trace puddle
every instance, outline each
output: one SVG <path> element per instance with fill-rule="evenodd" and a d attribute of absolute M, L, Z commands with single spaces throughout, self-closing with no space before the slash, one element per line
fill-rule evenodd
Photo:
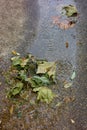
<path fill-rule="evenodd" d="M 72 28 L 66 30 L 62 30 L 58 27 L 54 25 L 53 26 L 52 17 L 54 16 L 58 16 L 60 13 L 60 11 L 56 9 L 59 5 L 63 4 L 63 2 L 67 4 L 65 1 L 53 1 L 51 0 L 43 2 L 40 0 L 39 0 L 40 10 L 40 18 L 38 31 L 38 35 L 35 40 L 33 44 L 26 49 L 30 52 L 32 52 L 32 54 L 42 58 L 47 58 L 47 59 L 52 61 L 55 60 L 66 60 L 75 66 L 76 50 L 76 36 L 75 38 L 76 33 L 76 29 L 74 28 L 70 29 Z M 67 41 L 69 44 L 69 46 L 67 50 L 65 44 Z M 69 3 L 70 5 L 70 2 Z M 72 5 L 72 2 L 71 3 Z"/>

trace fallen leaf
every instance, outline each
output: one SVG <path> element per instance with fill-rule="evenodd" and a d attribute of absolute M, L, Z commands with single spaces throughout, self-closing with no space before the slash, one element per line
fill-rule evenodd
<path fill-rule="evenodd" d="M 72 80 L 76 77 L 76 72 L 74 71 L 71 77 L 71 81 Z"/>
<path fill-rule="evenodd" d="M 41 87 L 33 89 L 34 92 L 38 92 L 37 95 L 38 93 L 37 100 L 40 100 L 42 102 L 46 102 L 48 104 L 51 102 L 56 95 L 52 92 L 52 90 L 46 87 Z"/>
<path fill-rule="evenodd" d="M 40 74 L 44 74 L 49 71 L 49 69 L 55 64 L 52 62 L 43 62 L 45 63 L 38 64 L 37 72 L 35 73 Z"/>
<path fill-rule="evenodd" d="M 54 80 L 56 72 L 56 62 L 45 62 L 42 64 L 38 64 L 38 66 L 36 74 L 46 74 L 46 73 L 50 76 L 48 77 L 52 77 L 53 81 Z"/>
<path fill-rule="evenodd" d="M 60 28 L 65 30 L 70 28 L 74 27 L 75 23 L 71 23 L 70 21 L 65 21 L 67 20 L 63 21 L 64 22 L 60 23 L 60 26 L 59 24 Z"/>
<path fill-rule="evenodd" d="M 49 79 L 47 77 L 43 76 L 39 77 L 41 76 L 34 76 L 31 78 L 29 78 L 29 82 L 31 85 L 31 87 L 35 88 L 47 85 L 51 84 L 50 83 Z"/>
<path fill-rule="evenodd" d="M 61 107 L 63 102 L 60 102 L 56 104 L 56 107 Z"/>
<path fill-rule="evenodd" d="M 22 67 L 25 67 L 27 64 L 29 60 L 29 59 L 24 58 L 22 59 L 21 60 L 20 66 Z"/>
<path fill-rule="evenodd" d="M 17 115 L 18 118 L 21 118 L 22 116 L 22 112 L 18 112 Z"/>
<path fill-rule="evenodd" d="M 12 54 L 19 56 L 21 54 L 19 53 L 14 50 L 13 49 Z"/>
<path fill-rule="evenodd" d="M 13 104 L 10 108 L 10 113 L 12 116 L 14 108 Z"/>
<path fill-rule="evenodd" d="M 69 17 L 71 17 L 78 14 L 76 7 L 72 5 L 68 5 L 70 6 L 66 6 L 62 8 L 66 11 L 66 15 Z"/>
<path fill-rule="evenodd" d="M 17 82 L 12 89 L 10 89 L 9 93 L 8 91 L 8 96 L 9 98 L 16 95 L 20 93 L 23 87 L 23 83 L 21 82 Z"/>
<path fill-rule="evenodd" d="M 16 56 L 11 58 L 12 64 L 14 66 L 20 65 L 21 63 L 21 61 L 20 56 Z"/>
<path fill-rule="evenodd" d="M 53 19 L 53 24 L 58 25 L 56 24 L 60 23 L 60 21 L 61 17 L 59 16 L 55 16 L 51 18 Z"/>
<path fill-rule="evenodd" d="M 59 17 L 53 17 L 53 24 L 54 24 L 61 28 L 62 29 L 66 30 L 67 29 L 74 27 L 75 23 L 76 22 L 68 20 L 64 19 L 66 20 L 61 20 L 61 18 Z"/>
<path fill-rule="evenodd" d="M 53 81 L 55 80 L 56 70 L 56 62 L 50 69 L 47 73 L 49 76 L 50 77 L 54 80 Z"/>
<path fill-rule="evenodd" d="M 0 81 L 0 86 L 2 84 Z"/>
<path fill-rule="evenodd" d="M 24 81 L 28 81 L 27 78 L 26 71 L 22 70 L 20 72 L 19 70 L 18 77 L 18 78 Z"/>
<path fill-rule="evenodd" d="M 66 103 L 69 103 L 71 101 L 70 97 L 65 97 L 63 101 Z"/>
<path fill-rule="evenodd" d="M 69 43 L 67 42 L 65 44 L 67 49 L 69 47 Z"/>
<path fill-rule="evenodd" d="M 36 104 L 34 100 L 30 100 L 30 105 L 35 105 Z"/>
<path fill-rule="evenodd" d="M 23 91 L 20 93 L 20 97 L 23 99 L 28 100 L 29 96 L 29 92 L 27 91 Z"/>
<path fill-rule="evenodd" d="M 72 86 L 72 83 L 67 83 L 64 85 L 64 89 L 65 87 L 66 89 Z"/>
<path fill-rule="evenodd" d="M 69 96 L 66 97 L 62 100 L 66 103 L 72 102 L 75 101 L 75 97 L 67 97 Z"/>
<path fill-rule="evenodd" d="M 14 66 L 18 66 L 19 64 L 19 66 L 24 68 L 27 64 L 29 60 L 28 58 L 21 58 L 20 56 L 16 56 L 11 58 L 12 64 Z"/>
<path fill-rule="evenodd" d="M 76 122 L 72 119 L 71 118 L 71 123 L 74 124 Z"/>

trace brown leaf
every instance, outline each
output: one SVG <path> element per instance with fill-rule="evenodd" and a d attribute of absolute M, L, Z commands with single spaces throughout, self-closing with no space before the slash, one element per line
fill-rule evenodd
<path fill-rule="evenodd" d="M 74 27 L 75 23 L 74 25 L 73 23 L 71 24 L 72 23 L 66 20 L 64 21 L 59 24 L 58 24 L 60 28 L 65 30 L 70 28 Z"/>
<path fill-rule="evenodd" d="M 52 16 L 53 22 L 53 24 L 57 24 L 60 23 L 60 16 L 54 16 L 53 18 Z"/>
<path fill-rule="evenodd" d="M 67 29 L 74 27 L 75 23 L 75 22 L 67 20 L 68 19 L 62 20 L 62 18 L 58 16 L 56 16 L 52 18 L 53 20 L 53 24 L 56 25 L 62 29 L 66 30 Z"/>
<path fill-rule="evenodd" d="M 75 99 L 75 97 L 66 97 L 62 100 L 66 103 L 73 102 Z"/>
<path fill-rule="evenodd" d="M 1 81 L 0 83 L 0 87 L 2 85 Z"/>
<path fill-rule="evenodd" d="M 69 43 L 67 42 L 65 44 L 67 49 L 69 47 Z"/>

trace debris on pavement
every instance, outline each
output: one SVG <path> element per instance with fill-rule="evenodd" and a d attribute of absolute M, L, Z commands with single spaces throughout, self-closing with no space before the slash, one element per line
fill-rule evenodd
<path fill-rule="evenodd" d="M 70 79 L 73 80 L 76 76 L 76 72 L 74 70 Z"/>
<path fill-rule="evenodd" d="M 75 97 L 70 97 L 66 96 L 63 100 L 66 104 L 71 102 L 75 101 Z"/>
<path fill-rule="evenodd" d="M 71 123 L 74 124 L 76 122 L 72 119 L 71 118 Z"/>
<path fill-rule="evenodd" d="M 67 42 L 65 44 L 67 49 L 69 47 L 69 43 Z"/>
<path fill-rule="evenodd" d="M 54 80 L 55 79 L 56 69 L 56 62 L 43 62 L 45 63 L 38 64 L 37 72 L 35 73 L 40 74 L 42 74 L 47 73 L 49 77 L 50 77 Z"/>
<path fill-rule="evenodd" d="M 63 103 L 64 102 L 58 102 L 56 105 L 56 107 L 61 107 Z"/>
<path fill-rule="evenodd" d="M 72 83 L 70 81 L 68 84 L 67 82 L 64 86 L 65 89 L 66 87 L 66 89 L 72 86 Z"/>
<path fill-rule="evenodd" d="M 0 87 L 2 83 L 0 81 Z"/>
<path fill-rule="evenodd" d="M 68 19 L 62 20 L 62 18 L 58 16 L 56 16 L 52 18 L 53 20 L 53 24 L 58 26 L 60 28 L 65 30 L 70 28 L 74 27 L 76 22 L 74 20 L 70 20 Z"/>
<path fill-rule="evenodd" d="M 77 21 L 77 17 L 76 17 L 78 14 L 78 12 L 75 6 L 71 5 L 67 5 L 69 6 L 65 6 L 61 8 L 61 12 L 64 10 L 65 10 L 67 18 L 63 16 L 65 15 L 62 15 L 62 12 L 61 15 L 57 16 L 53 16 L 52 18 L 53 20 L 53 24 L 58 26 L 60 29 L 64 29 L 64 30 L 74 27 Z"/>
<path fill-rule="evenodd" d="M 77 16 L 78 12 L 75 6 L 71 5 L 69 5 L 62 8 L 66 11 L 66 15 L 69 17 Z"/>
<path fill-rule="evenodd" d="M 56 69 L 56 62 L 49 62 L 45 60 L 36 59 L 35 57 L 30 54 L 24 57 L 21 57 L 20 54 L 15 51 L 12 51 L 12 54 L 16 55 L 10 59 L 12 64 L 9 71 L 7 72 L 8 74 L 4 76 L 6 76 L 8 85 L 9 85 L 10 89 L 8 90 L 7 97 L 12 98 L 19 96 L 23 99 L 27 100 L 29 96 L 29 92 L 28 94 L 27 90 L 28 92 L 31 87 L 32 91 L 32 92 L 37 93 L 37 100 L 41 101 L 42 102 L 46 102 L 48 104 L 52 101 L 54 97 L 56 97 L 55 95 L 50 88 L 47 88 L 51 85 L 55 83 Z M 13 105 L 10 109 L 10 114 L 12 114 L 13 110 Z"/>
<path fill-rule="evenodd" d="M 37 95 L 38 93 L 37 100 L 43 101 L 41 102 L 46 102 L 48 104 L 52 101 L 55 96 L 56 98 L 56 96 L 52 91 L 52 90 L 46 87 L 41 87 L 33 89 L 34 92 L 38 92 Z"/>
<path fill-rule="evenodd" d="M 14 106 L 13 105 L 9 108 L 11 109 L 9 110 L 11 115 L 12 115 L 14 110 Z"/>
<path fill-rule="evenodd" d="M 12 52 L 13 55 L 21 55 L 19 53 L 14 50 Z"/>

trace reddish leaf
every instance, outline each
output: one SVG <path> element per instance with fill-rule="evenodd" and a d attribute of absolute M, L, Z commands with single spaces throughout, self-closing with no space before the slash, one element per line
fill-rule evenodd
<path fill-rule="evenodd" d="M 56 25 L 62 29 L 66 30 L 67 29 L 74 27 L 75 23 L 75 22 L 67 20 L 68 19 L 62 20 L 62 18 L 58 16 L 55 16 L 51 19 L 53 19 L 53 24 Z"/>

